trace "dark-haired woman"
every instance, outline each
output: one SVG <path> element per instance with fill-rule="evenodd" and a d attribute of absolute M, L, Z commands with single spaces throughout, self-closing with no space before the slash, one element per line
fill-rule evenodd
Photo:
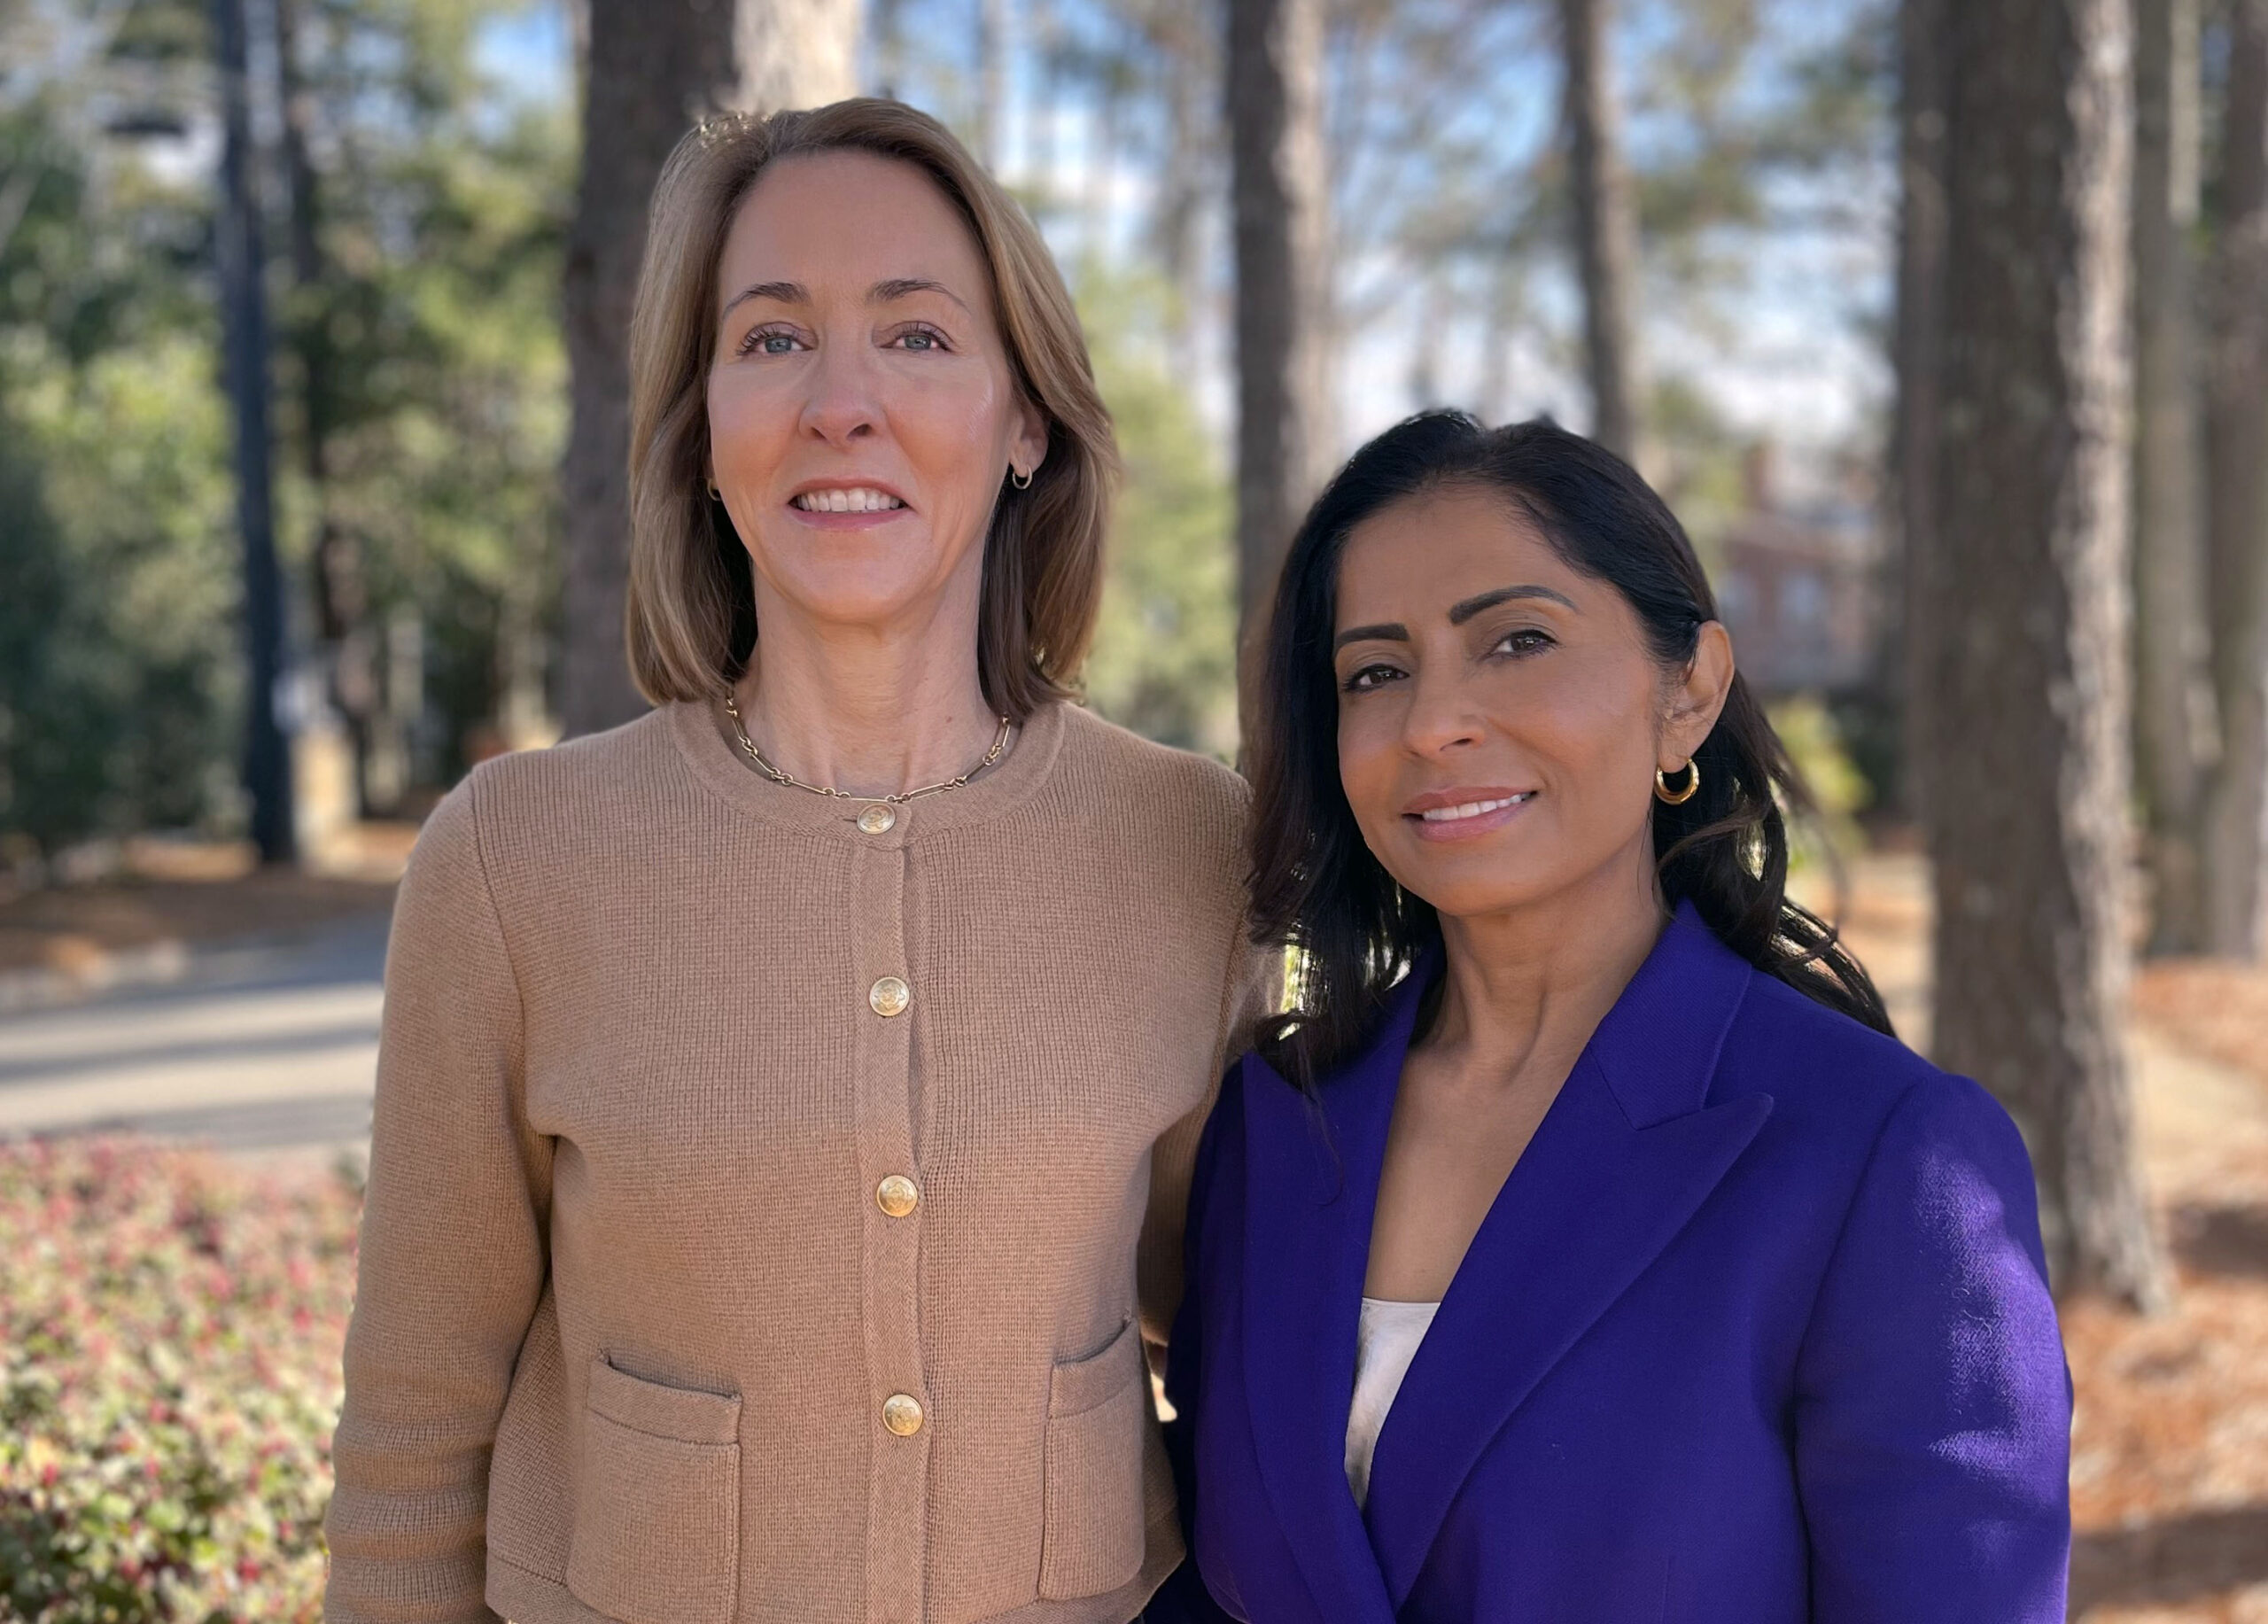
<path fill-rule="evenodd" d="M 1202 1597 L 1181 1586 L 1182 1605 L 1266 1624 L 1543 1620 L 1552 1624 L 2046 1624 L 2063 1618 L 2069 1394 L 2023 1145 L 1986 1094 L 1899 1046 L 1864 970 L 1783 892 L 1792 772 L 1735 662 L 1692 548 L 1662 501 L 1619 460 L 1549 423 L 1488 431 L 1460 415 L 1417 417 L 1363 448 L 1323 496 L 1295 541 L 1274 608 L 1254 750 L 1254 906 L 1262 936 L 1303 950 L 1300 1006 L 1231 1076 L 1200 1149 L 1169 1383 Z"/>

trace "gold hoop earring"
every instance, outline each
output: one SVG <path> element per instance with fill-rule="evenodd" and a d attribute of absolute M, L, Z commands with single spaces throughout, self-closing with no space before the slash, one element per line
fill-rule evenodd
<path fill-rule="evenodd" d="M 1009 480 L 1013 486 L 1019 491 L 1029 490 L 1033 483 L 1036 471 L 1019 471 L 1012 467 L 1009 471 Z"/>
<path fill-rule="evenodd" d="M 1697 792 L 1701 783 L 1701 776 L 1697 759 L 1689 758 L 1683 770 L 1688 776 L 1682 787 L 1674 792 L 1670 788 L 1666 773 L 1658 769 L 1655 775 L 1655 795 L 1658 799 L 1668 805 L 1681 805 L 1690 800 Z"/>
<path fill-rule="evenodd" d="M 721 501 L 721 495 L 718 485 L 712 480 L 708 483 L 707 489 L 709 499 L 713 502 Z"/>

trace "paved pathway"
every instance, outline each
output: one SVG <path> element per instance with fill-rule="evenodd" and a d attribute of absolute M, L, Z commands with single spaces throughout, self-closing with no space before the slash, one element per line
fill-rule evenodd
<path fill-rule="evenodd" d="M 380 1012 L 385 917 L 374 915 L 341 921 L 287 939 L 206 948 L 187 953 L 165 985 L 112 990 L 80 1001 L 0 1014 L 0 1134 L 129 1131 L 172 1139 L 199 1140 L 237 1154 L 363 1152 L 367 1143 Z"/>

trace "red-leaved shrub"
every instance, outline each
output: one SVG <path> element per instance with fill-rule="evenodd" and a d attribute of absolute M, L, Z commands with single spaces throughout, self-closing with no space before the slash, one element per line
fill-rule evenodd
<path fill-rule="evenodd" d="M 340 1396 L 339 1357 L 352 1294 L 358 1194 L 344 1178 L 286 1183 L 254 1177 L 202 1154 L 118 1139 L 0 1143 L 0 1617 L 56 1624 L 319 1620 L 323 1568 L 321 1520 L 331 1486 L 328 1449 Z"/>

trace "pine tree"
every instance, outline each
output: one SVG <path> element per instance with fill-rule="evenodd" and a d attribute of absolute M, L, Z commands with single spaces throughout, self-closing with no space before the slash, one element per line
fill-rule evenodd
<path fill-rule="evenodd" d="M 2162 1303 L 2170 1287 L 2141 1191 L 2124 1039 L 2129 755 L 2125 617 L 2130 372 L 2125 334 L 2132 65 L 2125 0 L 2003 0 L 1953 9 L 1949 138 L 1961 158 L 1949 176 L 1946 330 L 1938 494 L 1945 549 L 1930 610 L 1941 630 L 1935 726 L 1941 754 L 1930 828 L 1937 905 L 1934 952 L 1937 1058 L 1992 1089 L 2024 1128 L 2038 1171 L 2053 1275 L 2060 1290 L 2098 1291 L 2140 1307 Z"/>
<path fill-rule="evenodd" d="M 1238 378 L 1237 546 L 1242 626 L 1247 646 L 1262 619 L 1293 531 L 1327 470 L 1332 450 L 1328 355 L 1329 334 L 1327 183 L 1322 106 L 1324 35 L 1321 0 L 1229 0 L 1226 80 L 1236 276 L 1235 351 Z"/>

